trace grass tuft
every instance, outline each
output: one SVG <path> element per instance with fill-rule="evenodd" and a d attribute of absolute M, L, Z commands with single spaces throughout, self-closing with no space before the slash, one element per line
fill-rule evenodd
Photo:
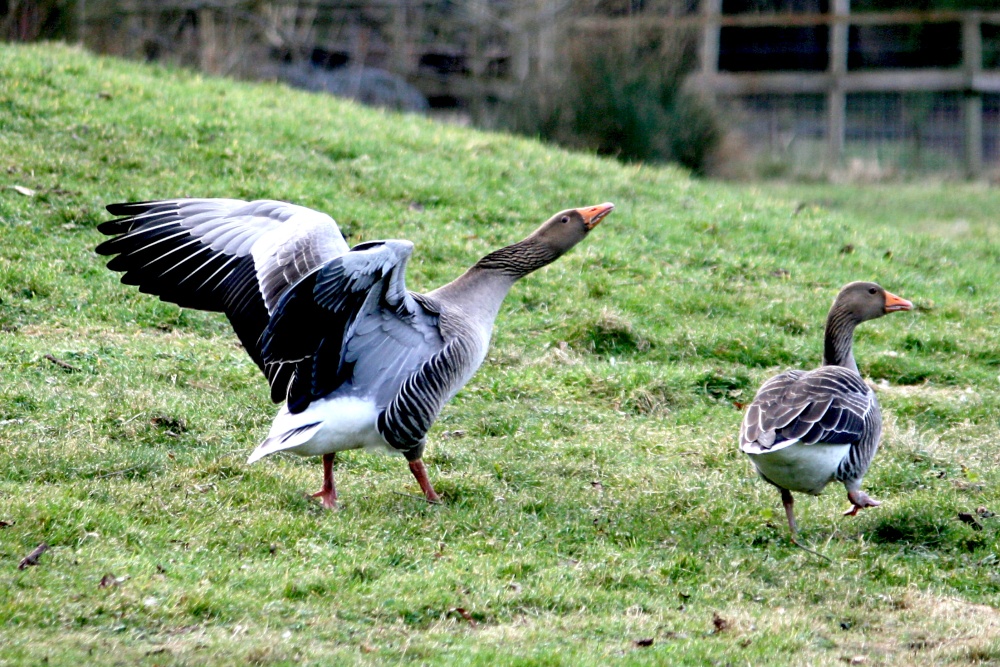
<path fill-rule="evenodd" d="M 650 350 L 651 342 L 638 334 L 630 321 L 621 315 L 609 310 L 605 309 L 593 320 L 578 323 L 576 328 L 568 337 L 568 341 L 579 350 L 603 357 L 629 355 Z"/>

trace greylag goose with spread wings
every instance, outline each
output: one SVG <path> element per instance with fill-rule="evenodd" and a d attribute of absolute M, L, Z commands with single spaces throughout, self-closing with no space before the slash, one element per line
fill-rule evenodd
<path fill-rule="evenodd" d="M 97 227 L 111 238 L 96 248 L 101 255 L 114 255 L 107 268 L 124 273 L 122 281 L 179 306 L 226 313 L 243 346 L 268 379 L 272 401 L 284 402 L 265 440 L 251 453 L 248 463 L 279 451 L 324 458 L 323 488 L 315 495 L 326 508 L 336 507 L 337 497 L 332 470 L 336 452 L 361 448 L 402 453 L 428 501 L 438 501 L 422 460 L 427 432 L 443 407 L 473 375 L 485 357 L 499 307 L 515 281 L 548 264 L 576 245 L 614 208 L 610 203 L 559 212 L 522 241 L 487 254 L 456 280 L 424 295 L 407 290 L 404 271 L 414 245 L 404 240 L 370 241 L 349 248 L 335 221 L 326 214 L 284 202 L 219 199 L 178 199 L 109 205 L 109 213 L 120 217 Z"/>

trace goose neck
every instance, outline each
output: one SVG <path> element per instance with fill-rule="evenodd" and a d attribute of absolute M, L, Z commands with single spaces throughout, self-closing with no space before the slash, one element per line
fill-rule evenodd
<path fill-rule="evenodd" d="M 825 329 L 824 365 L 832 365 L 844 367 L 859 372 L 853 354 L 853 337 L 855 328 L 858 323 L 855 317 L 846 311 L 835 307 L 829 313 Z"/>
<path fill-rule="evenodd" d="M 477 264 L 453 281 L 435 290 L 428 295 L 443 301 L 446 307 L 459 309 L 479 325 L 486 327 L 491 327 L 502 303 L 516 279 L 500 272 L 481 270 Z"/>
<path fill-rule="evenodd" d="M 488 273 L 501 275 L 510 278 L 515 281 L 549 264 L 559 257 L 561 253 L 549 246 L 538 241 L 533 235 L 519 242 L 499 249 L 488 254 L 478 261 L 473 268 Z"/>
<path fill-rule="evenodd" d="M 462 275 L 450 283 L 432 292 L 428 295 L 441 299 L 447 304 L 460 308 L 482 326 L 491 326 L 507 293 L 518 279 L 552 262 L 561 254 L 531 236 L 520 242 L 501 248 L 486 255 Z"/>

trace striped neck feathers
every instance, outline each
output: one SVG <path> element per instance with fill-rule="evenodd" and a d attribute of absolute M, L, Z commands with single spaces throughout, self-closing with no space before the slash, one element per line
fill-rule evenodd
<path fill-rule="evenodd" d="M 826 325 L 823 365 L 831 365 L 844 367 L 859 373 L 853 354 L 853 337 L 855 328 L 859 322 L 856 316 L 845 309 L 840 308 L 835 305 L 829 312 Z"/>
<path fill-rule="evenodd" d="M 478 261 L 473 268 L 500 274 L 517 280 L 553 262 L 564 253 L 549 245 L 541 242 L 533 235 L 519 242 L 492 252 Z"/>

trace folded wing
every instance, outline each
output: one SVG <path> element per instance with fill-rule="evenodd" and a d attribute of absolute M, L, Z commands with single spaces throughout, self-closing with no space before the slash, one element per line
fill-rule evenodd
<path fill-rule="evenodd" d="M 874 404 L 874 395 L 856 372 L 836 366 L 826 366 L 811 372 L 790 371 L 771 378 L 761 388 L 745 414 L 740 431 L 740 449 L 748 454 L 760 454 L 786 447 L 797 442 L 804 444 L 855 444 L 864 436 L 865 421 Z"/>

